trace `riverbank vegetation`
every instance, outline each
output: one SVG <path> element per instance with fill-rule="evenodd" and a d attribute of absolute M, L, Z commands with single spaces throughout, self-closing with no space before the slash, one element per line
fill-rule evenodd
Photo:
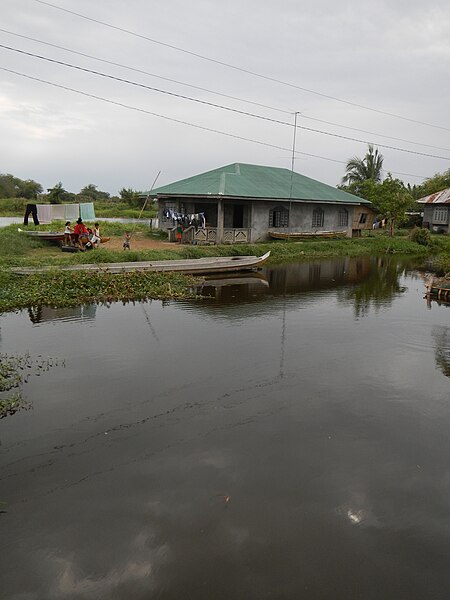
<path fill-rule="evenodd" d="M 152 218 L 156 216 L 157 210 L 155 203 L 151 201 L 145 203 L 141 192 L 128 188 L 122 188 L 116 195 L 100 190 L 93 184 L 86 185 L 77 193 L 67 191 L 61 182 L 57 183 L 45 193 L 41 184 L 33 180 L 23 180 L 11 174 L 0 174 L 0 216 L 7 217 L 24 216 L 27 203 L 53 204 L 94 202 L 97 218 L 136 218 L 140 216 L 144 218 Z"/>
<path fill-rule="evenodd" d="M 62 253 L 57 245 L 37 240 L 18 232 L 17 227 L 12 225 L 0 229 L 0 312 L 44 304 L 54 306 L 68 306 L 93 302 L 130 301 L 148 298 L 181 298 L 192 297 L 194 279 L 178 273 L 127 273 L 116 275 L 101 273 L 65 272 L 58 271 L 59 265 L 150 260 L 167 260 L 181 258 L 197 258 L 209 256 L 260 255 L 271 250 L 270 262 L 274 263 L 344 256 L 363 256 L 393 254 L 414 256 L 423 258 L 424 263 L 432 261 L 441 274 L 450 271 L 450 236 L 427 235 L 426 244 L 411 240 L 407 234 L 390 238 L 386 232 L 376 231 L 360 238 L 310 241 L 275 241 L 262 244 L 207 246 L 183 246 L 159 243 L 156 249 L 132 250 L 128 252 L 108 249 L 108 245 L 89 252 L 80 253 Z M 51 272 L 24 277 L 13 274 L 10 269 L 16 266 L 50 266 L 56 267 Z M 121 239 L 128 226 L 121 223 L 105 223 L 101 225 L 102 234 Z M 133 230 L 133 234 L 145 238 L 161 240 L 162 234 L 139 224 Z"/>

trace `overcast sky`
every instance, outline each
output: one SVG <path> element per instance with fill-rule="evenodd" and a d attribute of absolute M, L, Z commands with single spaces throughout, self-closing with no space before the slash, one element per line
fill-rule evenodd
<path fill-rule="evenodd" d="M 375 143 L 442 157 L 450 157 L 449 99 L 450 95 L 450 5 L 445 0 L 391 0 L 375 2 L 320 0 L 309 2 L 298 0 L 190 0 L 50 0 L 56 6 L 137 34 L 133 35 L 32 0 L 2 0 L 0 29 L 124 65 L 116 66 L 0 31 L 0 44 L 215 104 L 290 123 L 284 125 L 182 99 L 77 70 L 0 48 L 0 66 L 162 116 L 155 116 L 82 95 L 0 70 L 0 172 L 38 180 L 46 189 L 61 180 L 65 188 L 73 192 L 90 183 L 115 194 L 120 188 L 149 189 L 159 170 L 158 186 L 234 162 L 291 168 L 294 112 L 299 111 L 298 125 Z M 367 144 L 297 129 L 295 171 L 332 185 L 340 183 L 347 159 L 365 155 Z M 450 167 L 450 160 L 402 152 L 380 146 L 386 171 L 412 184 Z M 168 120 L 173 119 L 253 140 L 249 142 Z M 390 113 L 420 122 L 413 122 L 382 113 Z M 124 66 L 150 73 L 136 72 Z"/>

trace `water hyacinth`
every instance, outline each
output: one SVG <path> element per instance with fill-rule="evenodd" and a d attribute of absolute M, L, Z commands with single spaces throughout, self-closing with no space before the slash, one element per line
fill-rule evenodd
<path fill-rule="evenodd" d="M 20 410 L 26 410 L 31 408 L 31 404 L 26 399 L 23 392 L 23 387 L 29 380 L 32 376 L 39 376 L 53 367 L 66 365 L 64 359 L 58 359 L 47 357 L 38 356 L 34 358 L 28 353 L 17 355 L 0 354 L 0 419 L 13 414 Z"/>

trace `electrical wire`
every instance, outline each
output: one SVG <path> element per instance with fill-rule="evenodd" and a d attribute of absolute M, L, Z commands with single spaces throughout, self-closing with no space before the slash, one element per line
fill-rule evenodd
<path fill-rule="evenodd" d="M 188 87 L 252 105 L 286 114 L 292 115 L 295 111 L 291 111 L 227 94 L 192 84 L 173 79 L 120 63 L 98 57 L 82 52 L 35 38 L 0 28 L 0 32 L 38 43 L 77 55 L 111 65 L 180 85 Z M 302 118 L 358 132 L 382 137 L 393 140 L 411 144 L 450 152 L 449 148 L 429 144 L 396 137 L 381 133 L 366 130 L 313 117 L 300 113 Z"/>
<path fill-rule="evenodd" d="M 0 66 L 0 70 L 28 79 L 35 81 L 91 98 L 124 108 L 153 116 L 172 122 L 185 125 L 190 127 L 236 139 L 249 142 L 279 150 L 290 152 L 292 149 L 261 141 L 203 126 L 179 119 L 174 118 L 141 108 L 119 102 L 73 88 L 56 83 Z M 296 150 L 294 154 L 316 158 L 340 164 L 346 165 L 347 162 L 323 156 Z M 408 174 L 391 171 L 394 174 L 404 175 L 425 180 L 428 177 L 418 175 Z"/>
<path fill-rule="evenodd" d="M 45 45 L 87 58 L 142 74 L 180 85 L 203 91 L 230 99 L 235 100 L 286 114 L 293 114 L 294 111 L 287 110 L 242 98 L 216 91 L 192 84 L 173 79 L 153 73 L 134 67 L 98 57 L 49 42 L 0 28 L 0 32 Z"/>
<path fill-rule="evenodd" d="M 240 110 L 211 102 L 164 90 L 101 72 L 36 54 L 1 44 L 0 47 L 4 49 L 63 66 L 123 83 L 181 99 L 220 109 L 284 126 L 292 127 L 291 123 Z M 375 145 L 379 147 L 424 157 L 444 160 L 449 161 L 450 157 L 436 155 L 388 145 L 368 140 L 362 140 L 355 138 L 299 125 L 296 125 L 296 128 L 306 131 L 359 143 Z"/>
<path fill-rule="evenodd" d="M 367 106 L 310 89 L 247 69 L 185 49 L 132 31 L 112 24 L 53 4 L 44 0 L 34 0 L 35 2 L 104 26 L 127 34 L 186 54 L 194 57 L 238 71 L 272 82 L 319 96 L 328 99 L 373 112 L 400 119 L 406 121 L 450 132 L 450 128 L 414 119 L 379 109 Z"/>

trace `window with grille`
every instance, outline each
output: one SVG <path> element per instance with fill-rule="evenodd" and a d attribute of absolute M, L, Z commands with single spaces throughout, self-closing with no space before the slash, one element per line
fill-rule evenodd
<path fill-rule="evenodd" d="M 269 214 L 269 227 L 278 228 L 284 228 L 288 227 L 289 223 L 289 211 L 284 207 L 278 207 L 271 210 Z"/>
<path fill-rule="evenodd" d="M 448 222 L 448 209 L 443 207 L 437 207 L 434 209 L 433 218 L 433 223 L 438 224 L 447 224 Z"/>
<path fill-rule="evenodd" d="M 324 223 L 324 210 L 320 208 L 317 208 L 313 210 L 312 224 L 312 228 L 316 228 L 323 227 Z"/>
<path fill-rule="evenodd" d="M 338 220 L 339 226 L 346 227 L 348 224 L 348 211 L 345 209 L 340 209 L 339 212 L 338 216 Z"/>

